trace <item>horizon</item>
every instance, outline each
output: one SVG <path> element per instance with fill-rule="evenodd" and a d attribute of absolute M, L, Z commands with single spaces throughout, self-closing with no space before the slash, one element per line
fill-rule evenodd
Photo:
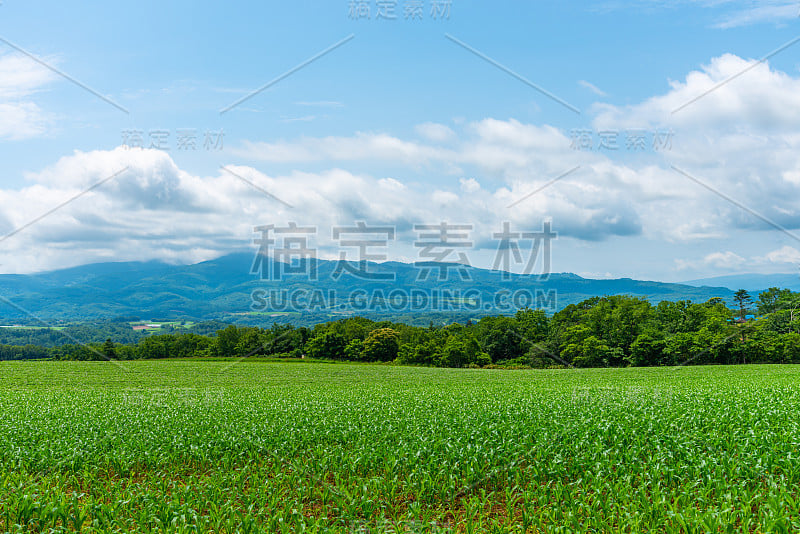
<path fill-rule="evenodd" d="M 748 277 L 762 278 L 777 277 L 797 277 L 796 287 L 800 287 L 800 277 L 795 273 L 772 273 L 742 272 L 689 280 L 666 280 L 636 279 L 624 276 L 612 278 L 592 278 L 582 276 L 576 273 L 566 271 L 564 272 L 550 272 L 546 276 L 572 276 L 591 281 L 605 281 L 628 280 L 669 284 L 688 285 L 695 287 L 725 288 L 734 291 L 739 288 L 720 285 L 716 286 L 694 285 L 701 282 Z M 141 264 L 156 263 L 170 267 L 190 267 L 212 262 L 233 256 L 245 256 L 252 260 L 256 255 L 251 251 L 240 250 L 230 252 L 208 259 L 191 263 L 185 263 L 173 262 L 157 259 L 142 261 L 138 260 L 102 261 L 28 273 L 16 273 L 11 276 L 33 276 L 44 275 L 57 272 L 103 265 Z M 472 269 L 493 273 L 505 273 L 521 277 L 528 276 L 533 277 L 542 276 L 534 273 L 526 274 L 466 264 L 460 264 L 455 262 L 419 261 L 411 262 L 390 259 L 382 261 L 363 260 L 368 264 L 375 265 L 398 264 L 410 267 L 428 264 L 440 264 L 452 266 L 462 266 Z M 342 260 L 322 258 L 310 258 L 315 261 L 330 263 L 338 263 Z M 273 262 L 290 265 L 290 262 L 283 262 L 270 257 Z M 357 264 L 359 260 L 345 260 L 346 263 Z M 292 260 L 293 265 L 307 260 L 301 260 Z M 751 292 L 756 288 L 744 288 Z M 0 277 L 8 275 L 4 273 L 0 273 Z M 761 290 L 767 290 L 766 286 Z"/>

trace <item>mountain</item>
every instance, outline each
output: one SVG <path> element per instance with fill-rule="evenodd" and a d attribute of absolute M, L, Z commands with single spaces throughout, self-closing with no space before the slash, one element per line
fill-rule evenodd
<path fill-rule="evenodd" d="M 544 281 L 535 276 L 513 274 L 453 264 L 347 263 L 348 270 L 367 269 L 372 278 L 366 279 L 346 274 L 336 276 L 339 262 L 321 260 L 299 266 L 304 273 L 283 275 L 280 280 L 262 280 L 250 272 L 255 260 L 252 253 L 243 251 L 193 265 L 172 265 L 156 262 L 101 263 L 30 275 L 0 275 L 0 316 L 6 320 L 36 317 L 47 320 L 94 320 L 133 316 L 155 320 L 219 320 L 250 323 L 281 322 L 312 323 L 353 314 L 419 323 L 440 318 L 464 320 L 489 314 L 513 313 L 517 307 L 541 307 L 551 312 L 594 296 L 625 294 L 647 298 L 653 302 L 684 299 L 700 301 L 719 296 L 730 301 L 734 291 L 724 287 L 694 287 L 690 285 L 626 279 L 606 280 L 585 279 L 570 273 L 552 274 Z M 269 261 L 264 264 L 265 268 L 287 270 L 287 265 Z M 426 280 L 418 279 L 425 269 L 432 275 Z M 437 277 L 440 271 L 450 275 L 444 282 Z M 316 267 L 316 277 L 308 276 L 310 267 Z"/>
<path fill-rule="evenodd" d="M 758 293 L 772 287 L 790 289 L 794 291 L 800 291 L 800 276 L 797 272 L 788 274 L 744 274 L 723 276 L 682 282 L 684 284 L 696 287 L 708 286 L 719 287 L 724 287 L 732 290 L 745 289 L 752 293 Z"/>

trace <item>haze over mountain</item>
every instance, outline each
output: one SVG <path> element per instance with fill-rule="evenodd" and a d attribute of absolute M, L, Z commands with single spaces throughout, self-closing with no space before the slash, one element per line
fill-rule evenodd
<path fill-rule="evenodd" d="M 625 279 L 605 280 L 588 279 L 569 273 L 553 274 L 547 279 L 450 264 L 369 263 L 366 268 L 376 277 L 388 276 L 391 280 L 363 279 L 346 273 L 335 279 L 336 261 L 318 261 L 316 281 L 305 274 L 286 275 L 280 280 L 262 280 L 251 272 L 254 258 L 252 253 L 242 252 L 191 265 L 172 265 L 156 262 L 100 263 L 30 275 L 0 275 L 0 316 L 6 319 L 38 318 L 66 320 L 104 319 L 132 315 L 146 319 L 216 319 L 240 322 L 292 321 L 306 323 L 355 314 L 376 317 L 413 320 L 438 314 L 456 318 L 512 313 L 519 306 L 541 307 L 551 312 L 594 296 L 625 294 L 643 297 L 652 301 L 688 299 L 701 302 L 713 297 L 731 299 L 733 291 L 723 287 L 693 287 L 689 285 Z M 418 280 L 420 268 L 427 266 L 433 271 L 427 280 Z M 439 268 L 446 268 L 450 279 L 442 282 L 437 278 Z M 357 271 L 359 265 L 352 263 L 348 266 Z M 273 268 L 287 265 L 271 263 Z"/>
<path fill-rule="evenodd" d="M 747 274 L 727 275 L 682 282 L 684 284 L 696 287 L 708 286 L 715 287 L 725 287 L 732 290 L 745 289 L 752 293 L 757 293 L 772 287 L 790 289 L 794 291 L 800 291 L 800 275 L 797 273 L 773 274 L 762 274 L 751 273 Z"/>

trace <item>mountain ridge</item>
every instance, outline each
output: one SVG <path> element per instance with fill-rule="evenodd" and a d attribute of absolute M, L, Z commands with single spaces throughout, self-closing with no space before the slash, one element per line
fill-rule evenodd
<path fill-rule="evenodd" d="M 189 265 L 173 265 L 159 261 L 137 262 L 103 262 L 26 275 L 0 275 L 0 295 L 15 306 L 0 301 L 0 317 L 7 318 L 34 316 L 49 320 L 91 320 L 130 316 L 166 319 L 219 320 L 264 322 L 279 321 L 317 322 L 353 313 L 387 319 L 414 318 L 440 313 L 459 318 L 514 312 L 510 307 L 496 305 L 502 295 L 526 296 L 516 304 L 534 306 L 541 295 L 549 313 L 594 296 L 621 294 L 637 296 L 656 302 L 663 300 L 686 300 L 703 301 L 716 296 L 731 301 L 733 291 L 724 287 L 696 287 L 688 285 L 626 278 L 599 280 L 584 278 L 572 273 L 554 273 L 543 279 L 536 275 L 522 275 L 457 264 L 384 262 L 367 264 L 369 271 L 391 276 L 392 280 L 357 279 L 347 273 L 334 280 L 335 269 L 339 262 L 334 260 L 314 260 L 318 275 L 315 281 L 307 276 L 289 275 L 280 280 L 262 280 L 251 272 L 254 262 L 253 252 L 236 252 L 221 257 Z M 275 310 L 271 300 L 268 308 L 257 309 L 256 291 L 268 295 L 305 293 L 337 296 L 334 300 L 314 309 L 299 307 Z M 444 309 L 423 306 L 419 309 L 387 307 L 385 297 L 412 295 L 439 305 L 445 304 Z M 354 295 L 377 295 L 377 308 L 355 310 L 345 307 Z M 437 269 L 453 270 L 449 282 L 436 279 Z M 419 280 L 419 268 L 434 268 L 429 280 Z M 287 265 L 268 260 L 267 267 L 283 269 Z M 468 273 L 471 280 L 460 280 L 456 267 Z M 437 301 L 432 296 L 448 294 Z M 357 268 L 359 263 L 349 262 L 350 267 Z"/>

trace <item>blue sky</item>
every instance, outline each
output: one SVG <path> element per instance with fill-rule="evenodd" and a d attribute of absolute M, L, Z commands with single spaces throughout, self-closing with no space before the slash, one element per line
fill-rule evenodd
<path fill-rule="evenodd" d="M 433 0 L 425 0 L 420 18 L 406 19 L 407 0 L 393 2 L 396 19 L 376 19 L 381 2 L 369 1 L 369 18 L 353 16 L 354 1 L 241 2 L 231 6 L 208 2 L 141 2 L 126 5 L 5 0 L 0 7 L 0 233 L 8 234 L 81 193 L 81 197 L 0 243 L 0 272 L 28 272 L 95 261 L 156 259 L 190 263 L 252 245 L 254 225 L 296 223 L 318 226 L 320 256 L 337 256 L 329 228 L 361 221 L 398 226 L 398 236 L 387 254 L 391 259 L 415 260 L 413 225 L 448 220 L 474 224 L 472 263 L 489 268 L 494 254 L 491 236 L 507 220 L 520 229 L 537 230 L 546 219 L 560 235 L 552 250 L 553 269 L 589 276 L 681 280 L 738 272 L 793 272 L 800 258 L 800 42 L 800 3 L 783 1 L 483 2 L 460 0 L 439 3 L 450 15 L 432 16 Z M 220 111 L 346 38 L 343 44 L 224 113 Z M 624 146 L 632 130 L 647 133 L 646 149 L 636 151 Z M 575 172 L 509 209 L 509 205 L 573 168 Z M 602 133 L 617 135 L 618 149 L 597 148 Z M 652 136 L 669 134 L 669 148 L 653 149 Z M 592 141 L 592 150 L 575 149 L 579 130 Z M 196 149 L 178 150 L 178 136 L 194 138 Z M 120 147 L 140 131 L 145 148 Z M 717 89 L 678 112 L 673 111 L 718 85 Z M 123 168 L 124 174 L 83 193 Z M 762 64 L 752 62 L 786 45 Z M 161 135 L 161 149 L 148 147 Z"/>

